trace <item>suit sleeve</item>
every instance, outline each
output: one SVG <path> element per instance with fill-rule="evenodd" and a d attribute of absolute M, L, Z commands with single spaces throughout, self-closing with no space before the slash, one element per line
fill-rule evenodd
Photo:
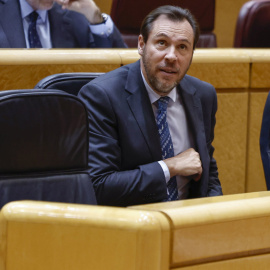
<path fill-rule="evenodd" d="M 211 129 L 210 140 L 211 141 L 207 142 L 210 159 L 209 178 L 208 189 L 207 196 L 218 196 L 223 194 L 222 191 L 221 185 L 218 176 L 218 170 L 216 161 L 213 156 L 214 150 L 212 143 L 214 139 L 214 130 L 216 122 L 216 117 L 215 117 L 217 110 L 217 97 L 215 89 L 213 91 L 213 102 L 211 118 Z"/>
<path fill-rule="evenodd" d="M 164 179 L 164 174 L 160 165 L 156 162 L 152 162 L 148 164 L 142 164 L 130 169 L 126 169 L 122 167 L 123 160 L 122 149 L 123 146 L 120 137 L 120 131 L 118 127 L 118 121 L 126 116 L 116 114 L 109 96 L 104 89 L 92 83 L 85 86 L 79 93 L 79 97 L 83 100 L 87 107 L 89 122 L 89 171 L 95 190 L 98 204 L 116 206 L 125 206 L 139 204 L 143 204 L 162 201 L 167 198 L 166 183 Z M 128 158 L 133 159 L 132 153 Z"/>

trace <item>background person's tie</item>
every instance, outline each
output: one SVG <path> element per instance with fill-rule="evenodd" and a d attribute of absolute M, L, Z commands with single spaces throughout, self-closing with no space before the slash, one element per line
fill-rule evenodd
<path fill-rule="evenodd" d="M 36 24 L 38 16 L 38 13 L 35 11 L 32 12 L 32 13 L 28 15 L 30 23 L 29 22 L 28 35 L 29 44 L 30 48 L 42 48 L 42 47 L 36 28 Z"/>
<path fill-rule="evenodd" d="M 170 99 L 170 98 L 166 96 L 167 97 L 162 97 L 157 101 L 158 105 L 157 122 L 158 131 L 160 136 L 160 141 L 162 153 L 162 159 L 164 159 L 169 158 L 174 156 L 174 153 L 172 141 L 170 133 L 168 124 L 166 120 L 167 112 L 167 106 Z M 178 200 L 178 192 L 176 178 L 175 176 L 169 180 L 167 184 L 168 194 L 168 201 Z"/>

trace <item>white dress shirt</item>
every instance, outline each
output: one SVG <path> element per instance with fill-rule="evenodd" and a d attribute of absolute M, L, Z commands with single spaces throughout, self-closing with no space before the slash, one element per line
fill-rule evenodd
<path fill-rule="evenodd" d="M 194 146 L 193 139 L 189 128 L 185 111 L 183 103 L 179 94 L 175 87 L 168 95 L 170 98 L 167 109 L 167 121 L 169 128 L 174 150 L 174 156 Z M 178 189 L 178 195 L 179 199 L 184 199 L 188 197 L 189 185 L 190 180 L 186 177 L 182 176 L 176 176 L 177 183 Z M 141 72 L 144 83 L 150 99 L 155 117 L 156 118 L 157 114 L 157 110 L 156 102 L 161 96 L 156 93 L 149 85 L 146 81 L 144 77 L 142 72 Z M 158 161 L 164 172 L 166 182 L 168 182 L 170 178 L 170 174 L 169 170 L 167 166 L 164 161 Z"/>

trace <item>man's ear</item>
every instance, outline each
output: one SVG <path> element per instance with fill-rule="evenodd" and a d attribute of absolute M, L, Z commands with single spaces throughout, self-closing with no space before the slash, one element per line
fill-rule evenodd
<path fill-rule="evenodd" d="M 145 45 L 144 40 L 142 35 L 139 35 L 138 40 L 138 51 L 139 55 L 143 56 L 142 55 L 144 50 Z"/>

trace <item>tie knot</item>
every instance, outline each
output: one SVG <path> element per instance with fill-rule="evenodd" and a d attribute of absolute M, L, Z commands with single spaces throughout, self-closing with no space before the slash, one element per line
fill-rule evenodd
<path fill-rule="evenodd" d="M 39 15 L 38 14 L 36 11 L 34 11 L 28 15 L 29 18 L 31 23 L 35 23 L 36 22 Z"/>
<path fill-rule="evenodd" d="M 158 104 L 158 110 L 162 111 L 166 111 L 167 109 L 168 104 L 170 99 L 170 97 L 167 96 L 159 98 L 158 102 L 157 100 Z"/>

